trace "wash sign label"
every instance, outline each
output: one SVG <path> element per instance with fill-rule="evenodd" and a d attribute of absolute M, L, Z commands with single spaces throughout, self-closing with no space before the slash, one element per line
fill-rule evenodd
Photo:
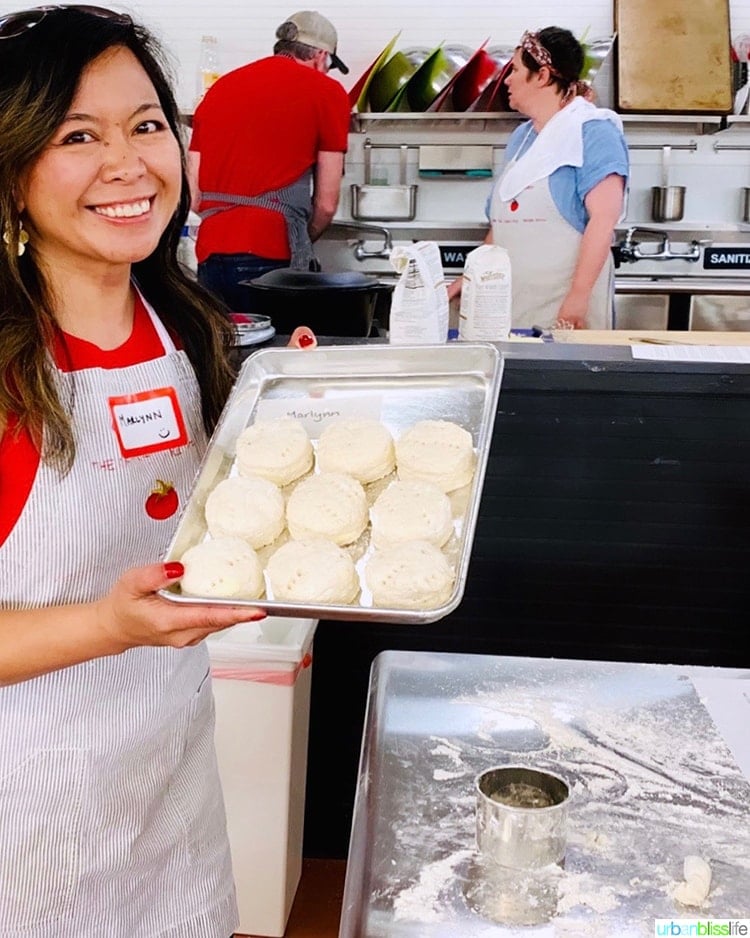
<path fill-rule="evenodd" d="M 481 245 L 478 244 L 448 245 L 438 245 L 440 254 L 441 264 L 443 268 L 458 268 L 463 269 L 467 254 Z"/>
<path fill-rule="evenodd" d="M 750 269 L 750 245 L 733 244 L 724 246 L 714 245 L 705 247 L 703 258 L 703 268 L 714 270 L 731 270 Z"/>

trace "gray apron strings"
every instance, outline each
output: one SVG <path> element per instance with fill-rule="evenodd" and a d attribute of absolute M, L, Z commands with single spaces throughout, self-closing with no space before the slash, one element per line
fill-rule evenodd
<path fill-rule="evenodd" d="M 281 213 L 286 222 L 291 257 L 290 269 L 309 270 L 310 264 L 315 258 L 308 230 L 308 225 L 311 215 L 311 201 L 310 190 L 312 179 L 312 170 L 310 169 L 288 186 L 268 191 L 257 196 L 211 192 L 202 193 L 202 200 L 221 202 L 223 205 L 212 207 L 199 213 L 201 220 L 236 206 L 253 206 L 267 209 Z"/>

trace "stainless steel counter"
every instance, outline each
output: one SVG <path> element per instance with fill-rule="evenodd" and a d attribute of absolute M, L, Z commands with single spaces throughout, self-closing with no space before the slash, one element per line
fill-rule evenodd
<path fill-rule="evenodd" d="M 688 667 L 438 653 L 385 651 L 376 658 L 372 672 L 339 938 L 477 938 L 485 936 L 652 936 L 655 919 L 740 919 L 750 914 L 750 745 L 743 730 L 750 715 L 750 671 Z M 474 778 L 490 766 L 515 762 L 562 774 L 572 787 L 566 862 L 533 874 L 503 873 L 489 884 L 476 856 Z M 682 907 L 673 896 L 688 854 L 697 854 L 709 862 L 713 875 L 710 893 L 701 908 Z M 733 754 L 704 703 L 707 698 L 734 750 Z"/>

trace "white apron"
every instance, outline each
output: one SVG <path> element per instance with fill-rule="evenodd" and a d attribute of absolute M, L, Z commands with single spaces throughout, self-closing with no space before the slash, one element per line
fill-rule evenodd
<path fill-rule="evenodd" d="M 5 938 L 228 938 L 237 920 L 222 797 L 213 748 L 213 704 L 205 643 L 184 650 L 144 647 L 90 661 L 0 689 L 0 937 Z M 174 482 L 183 506 L 205 445 L 196 378 L 185 354 L 175 349 L 164 327 L 150 312 L 167 354 L 159 359 L 117 370 L 91 369 L 57 376 L 63 401 L 74 388 L 74 429 L 77 453 L 74 469 L 63 478 L 42 463 L 22 515 L 0 552 L 0 593 L 5 608 L 23 608 L 89 601 L 105 593 L 126 568 L 162 560 L 178 519 L 151 520 L 143 507 L 156 478 Z M 176 389 L 189 444 L 124 459 L 113 431 L 109 402 L 112 397 L 164 388 Z"/>
<path fill-rule="evenodd" d="M 550 192 L 548 178 L 544 178 L 522 190 L 516 198 L 506 202 L 499 197 L 499 184 L 494 187 L 490 207 L 493 241 L 507 250 L 511 260 L 512 300 L 512 328 L 528 328 L 534 325 L 551 328 L 555 325 L 560 307 L 570 287 L 577 260 L 582 235 L 559 213 Z M 594 285 L 590 299 L 586 326 L 590 329 L 612 328 L 614 269 L 611 254 Z"/>

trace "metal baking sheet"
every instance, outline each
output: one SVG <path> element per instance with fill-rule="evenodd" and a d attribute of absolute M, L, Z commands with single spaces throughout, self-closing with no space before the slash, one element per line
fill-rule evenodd
<path fill-rule="evenodd" d="M 615 28 L 617 35 L 617 98 L 619 111 L 629 112 L 725 114 L 731 112 L 733 103 L 730 54 L 729 0 L 615 0 Z"/>
<path fill-rule="evenodd" d="M 324 347 L 306 351 L 273 348 L 258 351 L 246 360 L 207 449 L 190 496 L 165 560 L 179 560 L 187 549 L 208 537 L 204 514 L 207 495 L 221 481 L 234 473 L 236 439 L 257 417 L 290 413 L 305 420 L 314 446 L 327 423 L 342 416 L 377 417 L 396 437 L 419 420 L 440 419 L 456 422 L 472 434 L 477 464 L 471 484 L 450 495 L 454 513 L 454 535 L 445 550 L 456 572 L 454 590 L 445 605 L 420 610 L 374 607 L 362 573 L 372 550 L 366 538 L 356 546 L 355 562 L 363 589 L 357 605 L 311 605 L 273 600 L 266 577 L 267 599 L 249 601 L 213 599 L 182 595 L 178 586 L 161 591 L 161 595 L 173 602 L 243 604 L 263 608 L 274 615 L 411 624 L 435 622 L 457 608 L 463 596 L 503 371 L 503 359 L 497 347 L 488 343 L 454 343 L 446 345 L 414 346 L 369 345 Z M 365 487 L 370 504 L 394 475 Z M 258 552 L 264 562 L 277 544 Z"/>
<path fill-rule="evenodd" d="M 658 665 L 456 654 L 386 651 L 377 657 L 372 670 L 342 909 L 340 938 L 547 938 L 645 938 L 654 934 L 655 919 L 745 919 L 749 911 L 750 835 L 750 786 L 692 682 L 704 678 L 735 684 L 734 700 L 749 700 L 750 671 Z M 477 854 L 475 777 L 492 766 L 520 764 L 559 774 L 571 785 L 565 863 L 530 871 L 485 867 Z M 711 892 L 699 907 L 680 905 L 674 894 L 687 855 L 700 855 L 712 868 Z M 744 717 L 741 706 L 733 715 L 739 736 Z"/>

